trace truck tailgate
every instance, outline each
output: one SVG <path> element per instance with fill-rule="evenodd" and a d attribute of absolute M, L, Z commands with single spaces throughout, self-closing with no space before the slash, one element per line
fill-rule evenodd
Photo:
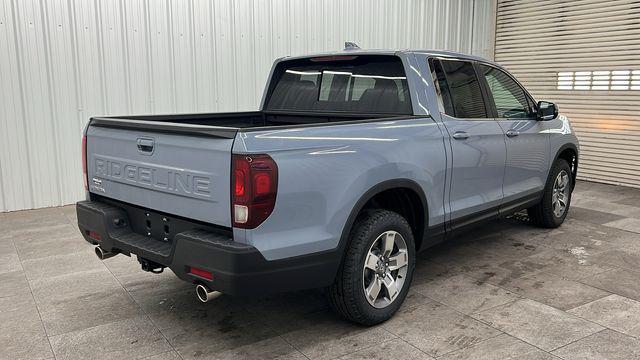
<path fill-rule="evenodd" d="M 89 192 L 143 207 L 209 223 L 225 226 L 231 226 L 230 204 L 230 181 L 231 153 L 233 142 L 233 137 L 196 136 L 178 132 L 155 132 L 145 131 L 143 125 L 136 128 L 120 128 L 96 126 L 92 125 L 87 130 L 87 167 Z"/>

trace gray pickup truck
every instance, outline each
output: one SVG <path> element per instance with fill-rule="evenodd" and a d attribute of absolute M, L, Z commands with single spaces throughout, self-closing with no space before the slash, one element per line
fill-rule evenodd
<path fill-rule="evenodd" d="M 469 227 L 525 209 L 534 223 L 544 227 L 558 227 L 567 216 L 578 165 L 578 142 L 566 117 L 559 116 L 555 104 L 536 100 L 504 69 L 492 62 L 476 57 L 440 51 L 372 51 L 356 50 L 278 59 L 272 68 L 259 111 L 208 114 L 93 117 L 87 125 L 83 142 L 87 199 L 76 204 L 79 229 L 102 260 L 117 254 L 136 255 L 144 271 L 159 272 L 168 266 L 178 277 L 195 285 L 198 298 L 205 302 L 221 294 L 250 295 L 326 286 L 330 303 L 340 315 L 359 324 L 372 325 L 390 318 L 404 301 L 413 275 L 417 252 L 444 241 Z"/>

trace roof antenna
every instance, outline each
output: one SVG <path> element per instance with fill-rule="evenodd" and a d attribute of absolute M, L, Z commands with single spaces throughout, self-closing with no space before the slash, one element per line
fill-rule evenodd
<path fill-rule="evenodd" d="M 345 51 L 358 50 L 361 48 L 354 42 L 345 42 L 344 49 Z"/>

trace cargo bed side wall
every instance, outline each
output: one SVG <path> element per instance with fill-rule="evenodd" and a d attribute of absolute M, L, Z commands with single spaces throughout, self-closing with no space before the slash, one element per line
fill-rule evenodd
<path fill-rule="evenodd" d="M 416 182 L 425 192 L 429 208 L 428 225 L 436 225 L 443 222 L 444 214 L 443 201 L 446 161 L 442 136 L 437 124 L 430 118 L 413 118 L 401 120 L 386 120 L 354 124 L 340 124 L 290 129 L 239 133 L 233 149 L 234 153 L 268 153 L 278 164 L 278 192 L 274 210 L 270 217 L 254 230 L 244 230 L 234 229 L 234 239 L 256 246 L 268 260 L 273 260 L 336 248 L 348 216 L 361 196 L 371 188 L 387 180 L 408 179 Z"/>

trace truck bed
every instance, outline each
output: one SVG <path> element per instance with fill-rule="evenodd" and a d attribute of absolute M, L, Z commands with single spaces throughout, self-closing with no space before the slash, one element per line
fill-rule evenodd
<path fill-rule="evenodd" d="M 151 127 L 157 129 L 176 130 L 180 128 L 196 130 L 205 129 L 198 126 L 206 126 L 211 134 L 212 128 L 218 128 L 221 136 L 226 130 L 248 130 L 256 128 L 275 127 L 321 124 L 349 121 L 368 120 L 396 117 L 398 115 L 372 114 L 335 113 L 314 113 L 306 112 L 302 113 L 263 111 L 255 111 L 253 112 L 207 113 L 193 114 L 147 115 L 96 117 L 92 118 L 92 124 L 100 126 L 138 128 Z M 179 126 L 181 125 L 194 125 L 192 126 Z"/>
<path fill-rule="evenodd" d="M 378 121 L 385 117 L 381 115 L 333 114 L 292 114 L 258 112 L 169 115 L 120 116 L 92 118 L 86 133 L 87 138 L 88 188 L 91 193 L 155 210 L 225 227 L 230 227 L 229 187 L 232 148 L 234 139 L 239 131 L 263 130 L 293 126 L 309 127 L 318 124 L 359 121 Z"/>

